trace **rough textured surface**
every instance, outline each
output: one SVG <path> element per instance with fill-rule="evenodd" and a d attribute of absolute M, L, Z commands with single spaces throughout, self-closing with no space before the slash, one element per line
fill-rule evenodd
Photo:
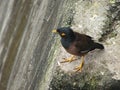
<path fill-rule="evenodd" d="M 58 55 L 56 59 L 58 63 L 58 66 L 50 86 L 50 90 L 119 90 L 120 88 L 120 62 L 120 50 L 119 52 L 120 46 L 120 3 L 118 2 L 106 0 L 102 1 L 90 0 L 91 1 L 83 0 L 79 0 L 79 1 L 75 3 L 75 9 L 72 11 L 75 12 L 75 13 L 71 22 L 71 25 L 74 30 L 79 32 L 82 33 L 92 36 L 94 40 L 99 41 L 104 44 L 105 48 L 106 49 L 102 51 L 98 50 L 95 50 L 87 54 L 85 60 L 85 64 L 83 68 L 82 72 L 77 72 L 76 74 L 73 70 L 75 66 L 79 65 L 80 61 L 80 57 L 78 57 L 78 60 L 74 61 L 75 62 L 61 64 L 60 62 L 62 58 L 66 58 L 70 56 L 62 47 L 60 44 L 59 48 L 60 47 L 59 57 Z"/>
<path fill-rule="evenodd" d="M 52 70 L 54 66 L 54 62 L 52 62 L 54 54 L 55 47 L 53 43 L 55 43 L 54 39 L 53 41 L 54 35 L 52 35 L 51 30 L 59 25 L 61 17 L 63 10 L 62 6 L 66 3 L 66 0 L 8 0 L 0 0 L 0 9 L 1 13 L 0 18 L 0 90 L 47 90 L 47 89 L 49 85 L 50 78 L 52 74 Z"/>
<path fill-rule="evenodd" d="M 0 90 L 48 90 L 48 88 L 51 90 L 120 90 L 120 51 L 119 53 L 120 45 L 120 2 L 115 3 L 115 0 L 0 0 L 0 12 L 1 10 L 0 19 Z M 58 63 L 64 58 L 68 57 L 69 55 L 62 47 L 59 42 L 59 38 L 51 33 L 51 29 L 63 26 L 72 26 L 73 29 L 81 33 L 87 34 L 91 36 L 97 41 L 102 41 L 105 47 L 104 51 L 95 50 L 95 51 L 88 53 L 85 59 L 85 64 L 82 72 L 74 73 L 73 68 L 80 63 L 80 56 L 75 62 L 62 64 Z M 54 75 L 52 74 L 55 70 Z M 50 82 L 50 87 L 48 86 Z"/>
<path fill-rule="evenodd" d="M 118 80 L 112 79 L 113 74 L 112 76 L 108 70 L 105 69 L 104 71 L 106 72 L 103 74 L 102 74 L 97 71 L 93 72 L 91 72 L 88 70 L 84 71 L 80 73 L 72 73 L 68 72 L 70 73 L 67 72 L 67 73 L 62 70 L 58 67 L 56 73 L 55 71 L 55 76 L 54 76 L 50 86 L 49 90 L 118 90 L 120 89 L 119 84 L 120 84 L 120 80 Z"/>

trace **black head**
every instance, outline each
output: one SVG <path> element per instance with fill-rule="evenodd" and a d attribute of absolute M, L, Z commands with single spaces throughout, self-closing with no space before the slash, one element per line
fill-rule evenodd
<path fill-rule="evenodd" d="M 59 28 L 55 30 L 53 30 L 51 31 L 56 33 L 57 32 L 61 37 L 61 42 L 63 46 L 63 47 L 67 49 L 70 45 L 75 39 L 75 36 L 73 30 L 69 27 L 61 27 L 63 28 Z"/>
<path fill-rule="evenodd" d="M 57 31 L 62 38 L 73 38 L 74 37 L 74 33 L 73 30 L 69 27 L 61 27 L 63 28 L 58 28 Z"/>

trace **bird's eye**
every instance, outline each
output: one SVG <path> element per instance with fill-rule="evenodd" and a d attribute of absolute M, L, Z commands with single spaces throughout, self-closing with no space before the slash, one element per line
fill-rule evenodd
<path fill-rule="evenodd" d="M 66 34 L 65 33 L 61 33 L 61 36 L 65 36 Z"/>

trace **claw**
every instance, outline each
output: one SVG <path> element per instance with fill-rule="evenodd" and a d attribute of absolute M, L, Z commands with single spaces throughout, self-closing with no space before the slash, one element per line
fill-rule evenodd
<path fill-rule="evenodd" d="M 71 62 L 76 60 L 75 56 L 73 54 L 71 57 L 66 59 L 67 58 L 62 58 L 65 60 L 60 62 L 60 63 Z"/>

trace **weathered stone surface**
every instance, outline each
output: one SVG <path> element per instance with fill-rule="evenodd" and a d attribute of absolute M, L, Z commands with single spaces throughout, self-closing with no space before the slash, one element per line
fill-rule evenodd
<path fill-rule="evenodd" d="M 0 18 L 0 90 L 48 90 L 48 88 L 51 90 L 119 90 L 120 88 L 120 50 L 119 52 L 120 46 L 120 3 L 118 2 L 115 3 L 115 0 L 0 0 L 0 9 L 1 13 Z M 104 44 L 105 48 L 103 51 L 97 50 L 91 52 L 86 56 L 85 60 L 85 64 L 83 68 L 82 72 L 75 73 L 73 69 L 76 66 L 80 63 L 80 56 L 75 62 L 69 63 L 60 64 L 59 62 L 64 58 L 68 57 L 70 55 L 61 47 L 58 36 L 57 39 L 54 34 L 51 33 L 51 29 L 62 26 L 70 26 L 76 31 L 87 34 L 93 37 L 96 41 L 100 40 L 99 41 Z"/>
<path fill-rule="evenodd" d="M 0 18 L 0 90 L 47 90 L 47 89 L 49 85 L 50 78 L 52 74 L 52 70 L 54 66 L 54 62 L 52 60 L 55 48 L 54 35 L 52 35 L 51 30 L 59 25 L 61 17 L 63 10 L 62 6 L 66 3 L 66 0 L 0 0 L 0 9 L 1 13 Z"/>
<path fill-rule="evenodd" d="M 66 58 L 70 56 L 60 45 L 60 49 L 59 56 L 56 57 L 58 64 L 57 70 L 56 70 L 50 85 L 50 90 L 119 90 L 120 88 L 120 50 L 119 52 L 120 46 L 120 3 L 118 2 L 113 2 L 106 0 L 102 1 L 92 0 L 89 1 L 85 0 L 80 0 L 74 4 L 76 4 L 74 11 L 75 13 L 73 17 L 73 21 L 71 23 L 72 28 L 76 31 L 92 36 L 94 40 L 99 41 L 105 46 L 105 50 L 101 51 L 99 50 L 95 50 L 87 54 L 85 60 L 85 64 L 83 68 L 82 72 L 77 72 L 76 74 L 73 70 L 75 66 L 79 65 L 80 61 L 80 58 L 74 62 L 61 64 L 62 63 L 58 63 L 63 59 L 61 58 Z"/>

